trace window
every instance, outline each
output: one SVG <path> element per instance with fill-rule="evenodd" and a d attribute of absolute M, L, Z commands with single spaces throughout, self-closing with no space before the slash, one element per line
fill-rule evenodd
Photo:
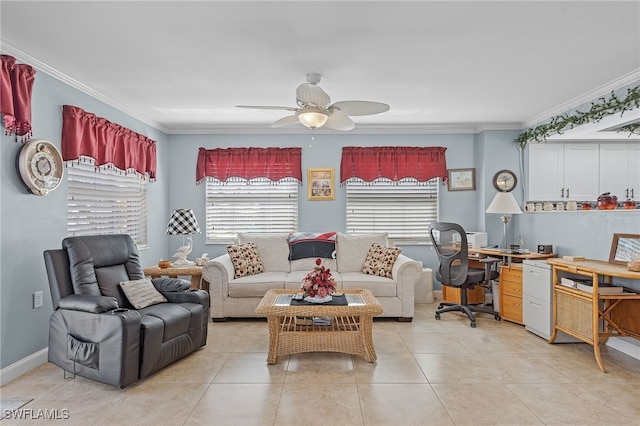
<path fill-rule="evenodd" d="M 265 178 L 257 178 L 249 181 L 234 179 L 224 182 L 214 179 L 206 179 L 206 237 L 207 243 L 227 243 L 232 242 L 238 232 L 254 232 L 259 233 L 292 232 L 297 230 L 298 208 L 298 182 L 291 179 L 286 179 L 275 182 Z"/>
<path fill-rule="evenodd" d="M 346 229 L 348 233 L 361 234 L 387 232 L 390 238 L 396 243 L 430 243 L 428 231 L 430 224 L 438 220 L 438 198 L 439 178 L 434 178 L 424 183 L 419 183 L 413 179 L 403 179 L 397 183 L 385 178 L 380 178 L 372 182 L 365 182 L 361 180 L 351 178 L 346 183 Z"/>
<path fill-rule="evenodd" d="M 106 167 L 96 170 L 93 161 L 74 162 L 67 167 L 68 193 L 68 235 L 77 236 L 100 234 L 129 234 L 139 247 L 147 246 L 147 180 L 136 173 L 125 173 L 113 167 Z"/>

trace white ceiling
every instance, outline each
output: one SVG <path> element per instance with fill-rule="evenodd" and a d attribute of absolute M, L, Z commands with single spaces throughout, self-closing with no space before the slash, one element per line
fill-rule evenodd
<path fill-rule="evenodd" d="M 235 108 L 238 104 L 295 106 L 295 89 L 310 71 L 323 75 L 320 86 L 335 100 L 368 100 L 389 103 L 391 111 L 378 115 L 354 118 L 357 131 L 477 130 L 527 127 L 640 79 L 640 1 L 496 1 L 386 1 L 279 1 L 108 1 L 0 1 L 2 51 L 79 88 L 166 133 L 184 133 L 241 131 L 270 132 L 269 125 L 289 112 Z M 298 124 L 291 131 L 310 131 Z"/>

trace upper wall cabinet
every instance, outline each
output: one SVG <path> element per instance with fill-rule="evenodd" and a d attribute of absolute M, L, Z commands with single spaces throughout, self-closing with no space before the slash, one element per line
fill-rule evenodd
<path fill-rule="evenodd" d="M 529 144 L 529 200 L 534 201 L 568 200 L 585 201 L 596 200 L 598 196 L 599 160 L 599 153 L 598 144 L 586 144 L 572 143 L 562 144 L 541 143 L 537 144 Z"/>
<path fill-rule="evenodd" d="M 613 195 L 617 196 L 619 200 L 623 201 L 628 198 L 636 200 L 640 199 L 640 144 L 637 143 L 633 144 L 600 144 L 600 161 L 599 184 L 599 193 L 609 192 Z"/>

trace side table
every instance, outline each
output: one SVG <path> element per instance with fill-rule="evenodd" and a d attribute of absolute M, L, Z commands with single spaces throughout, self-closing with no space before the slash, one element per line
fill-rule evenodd
<path fill-rule="evenodd" d="M 179 276 L 191 276 L 191 288 L 208 290 L 208 283 L 201 283 L 202 267 L 198 266 L 182 267 L 177 267 L 161 268 L 157 266 L 144 268 L 144 274 L 153 278 L 158 278 L 164 276 L 172 278 L 176 278 Z"/>

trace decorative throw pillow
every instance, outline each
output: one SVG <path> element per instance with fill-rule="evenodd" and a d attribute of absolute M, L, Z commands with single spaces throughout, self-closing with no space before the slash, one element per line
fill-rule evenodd
<path fill-rule="evenodd" d="M 150 279 L 146 278 L 143 279 L 120 282 L 119 284 L 121 288 L 128 300 L 135 309 L 141 309 L 156 304 L 167 302 L 167 300 L 154 286 Z"/>
<path fill-rule="evenodd" d="M 362 270 L 363 273 L 371 275 L 384 277 L 388 278 L 392 278 L 392 269 L 401 251 L 401 249 L 397 247 L 391 247 L 383 246 L 378 243 L 373 243 L 365 260 Z"/>
<path fill-rule="evenodd" d="M 248 243 L 237 245 L 228 245 L 227 250 L 234 266 L 234 279 L 257 274 L 264 272 L 264 266 L 257 250 L 254 242 L 246 242 Z"/>

